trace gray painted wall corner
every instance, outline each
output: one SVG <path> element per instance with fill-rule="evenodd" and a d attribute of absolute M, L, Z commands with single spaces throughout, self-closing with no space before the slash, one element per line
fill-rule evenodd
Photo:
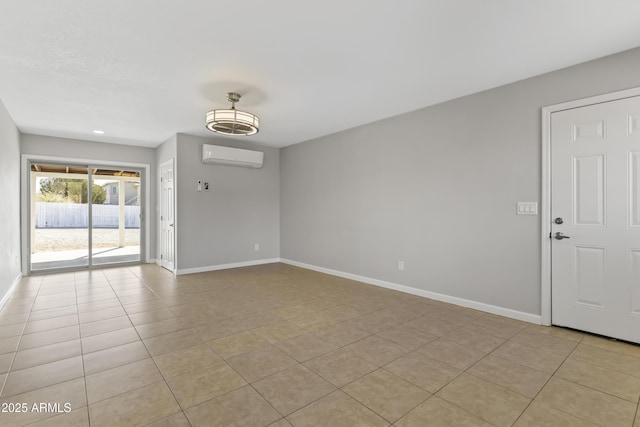
<path fill-rule="evenodd" d="M 183 134 L 177 134 L 177 174 L 176 181 L 178 270 L 203 269 L 221 265 L 278 258 L 280 254 L 280 176 L 279 149 L 226 138 L 207 138 Z M 221 165 L 202 164 L 202 144 L 222 145 L 265 152 L 264 166 L 260 169 Z M 209 183 L 209 191 L 197 191 L 197 180 Z M 253 250 L 256 242 L 259 246 L 259 251 Z"/>
<path fill-rule="evenodd" d="M 0 301 L 4 298 L 21 274 L 20 211 L 20 133 L 9 113 L 0 100 L 0 160 L 0 171 L 2 171 L 2 178 L 0 182 L 0 192 L 3 196 L 3 207 L 0 211 L 0 255 Z"/>

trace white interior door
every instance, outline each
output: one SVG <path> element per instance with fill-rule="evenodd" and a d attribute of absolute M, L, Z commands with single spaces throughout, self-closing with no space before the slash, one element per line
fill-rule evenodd
<path fill-rule="evenodd" d="M 626 340 L 640 343 L 640 96 L 552 113 L 551 132 L 552 308 L 552 323 Z"/>
<path fill-rule="evenodd" d="M 174 176 L 173 159 L 161 165 L 161 180 L 160 184 L 161 188 L 161 213 L 161 265 L 165 268 L 174 271 L 175 267 L 175 233 L 174 210 L 175 197 L 174 188 Z"/>

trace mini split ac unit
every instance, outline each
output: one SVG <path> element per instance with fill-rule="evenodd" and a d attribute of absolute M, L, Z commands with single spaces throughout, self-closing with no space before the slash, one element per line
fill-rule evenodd
<path fill-rule="evenodd" d="M 261 168 L 263 164 L 264 153 L 259 151 L 248 150 L 222 146 L 203 144 L 202 151 L 202 162 L 208 164 L 218 164 L 257 168 Z"/>

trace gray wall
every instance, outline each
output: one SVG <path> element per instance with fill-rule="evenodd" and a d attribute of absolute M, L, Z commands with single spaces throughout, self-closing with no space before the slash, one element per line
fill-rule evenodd
<path fill-rule="evenodd" d="M 640 48 L 466 97 L 282 149 L 281 154 L 281 254 L 283 258 L 533 314 L 540 314 L 540 226 L 540 216 L 515 216 L 516 201 L 540 201 L 541 175 L 541 107 L 584 97 L 640 86 Z M 405 272 L 397 269 L 399 259 L 406 263 Z"/>
<path fill-rule="evenodd" d="M 23 154 L 29 154 L 58 157 L 85 159 L 116 162 L 141 163 L 150 165 L 150 176 L 145 178 L 150 180 L 150 194 L 143 197 L 150 197 L 149 204 L 151 208 L 147 215 L 147 221 L 149 222 L 150 244 L 148 255 L 152 258 L 156 252 L 156 214 L 153 208 L 156 204 L 156 180 L 155 149 L 142 147 L 88 141 L 28 134 L 22 134 L 20 147 Z"/>
<path fill-rule="evenodd" d="M 178 270 L 265 259 L 278 258 L 280 253 L 279 192 L 279 148 L 260 146 L 242 141 L 217 138 L 205 138 L 182 134 L 177 134 L 177 181 L 176 185 L 177 207 L 177 256 Z M 233 166 L 202 164 L 202 144 L 222 145 L 264 151 L 264 166 L 260 169 Z M 209 181 L 210 191 L 197 192 L 197 180 Z M 254 243 L 260 244 L 260 251 L 254 251 Z"/>
<path fill-rule="evenodd" d="M 0 214 L 0 261 L 0 299 L 2 299 L 21 272 L 20 216 L 20 134 L 11 117 L 0 100 L 0 194 L 2 194 L 3 204 Z"/>

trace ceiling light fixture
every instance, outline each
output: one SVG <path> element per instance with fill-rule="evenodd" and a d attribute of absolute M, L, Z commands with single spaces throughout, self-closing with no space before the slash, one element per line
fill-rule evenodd
<path fill-rule="evenodd" d="M 251 113 L 235 109 L 235 103 L 240 100 L 241 95 L 230 91 L 227 95 L 228 99 L 232 104 L 231 109 L 218 109 L 209 111 L 206 115 L 206 127 L 210 130 L 214 132 L 226 135 L 243 136 L 247 136 L 255 134 L 259 131 L 259 118 Z"/>
<path fill-rule="evenodd" d="M 99 135 L 106 133 L 102 130 L 93 130 L 93 133 L 96 134 L 101 134 Z"/>

